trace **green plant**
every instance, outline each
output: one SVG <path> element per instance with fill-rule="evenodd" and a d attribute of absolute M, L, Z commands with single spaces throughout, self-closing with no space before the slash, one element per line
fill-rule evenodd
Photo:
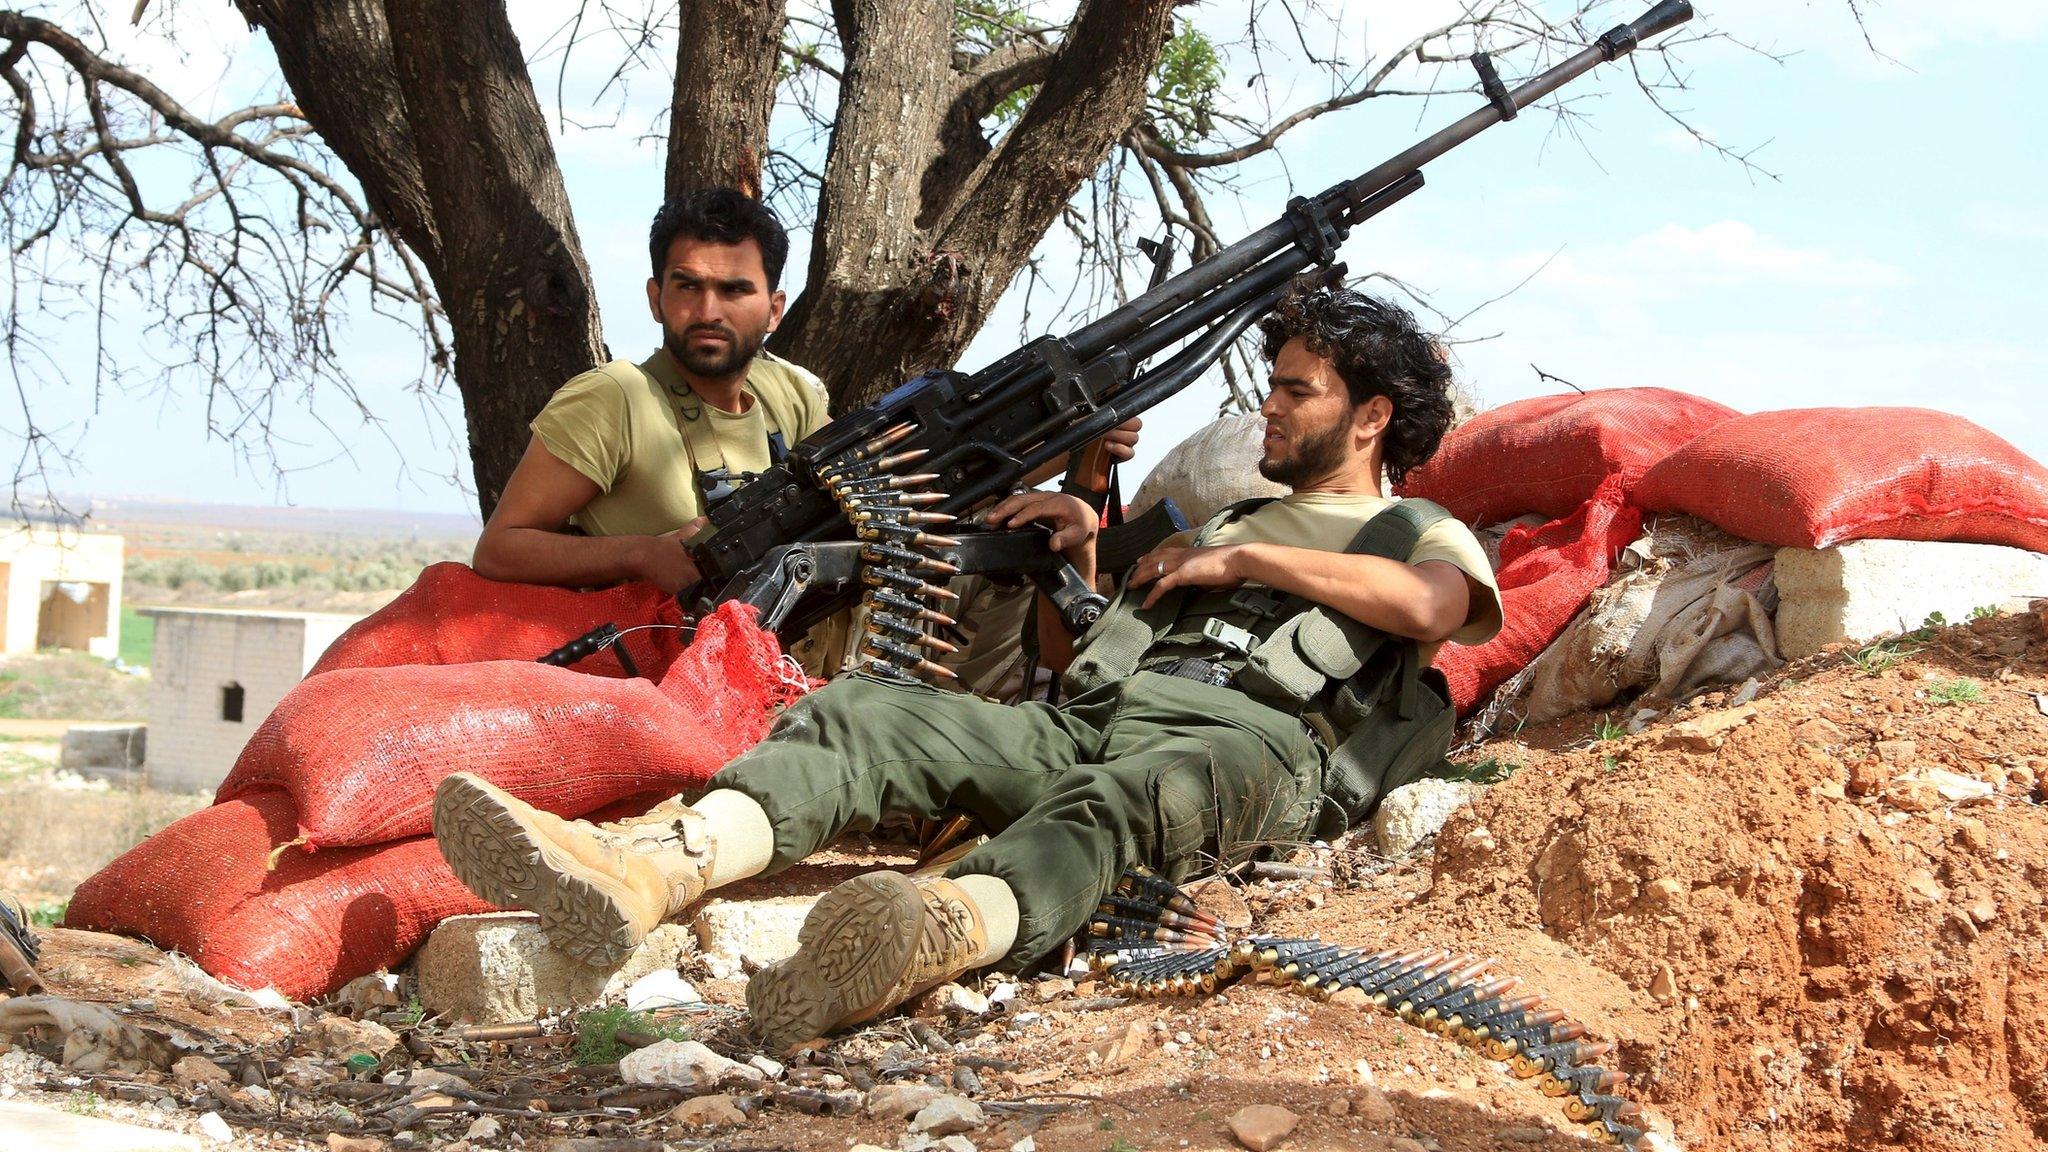
<path fill-rule="evenodd" d="M 417 996 L 410 997 L 403 1009 L 404 1020 L 409 1025 L 417 1027 L 424 1018 L 424 1008 Z"/>
<path fill-rule="evenodd" d="M 1112 1139 L 1104 1152 L 1140 1152 L 1140 1148 L 1119 1136 Z"/>
<path fill-rule="evenodd" d="M 1519 763 L 1504 761 L 1495 757 L 1487 757 L 1478 761 L 1469 763 L 1452 763 L 1444 774 L 1442 779 L 1482 784 L 1495 784 L 1507 779 L 1524 766 Z"/>
<path fill-rule="evenodd" d="M 1995 605 L 1980 605 L 1971 609 L 1968 615 L 1969 620 L 1973 621 L 1987 619 L 1995 617 L 2000 613 Z"/>
<path fill-rule="evenodd" d="M 576 1019 L 577 1036 L 572 1059 L 579 1065 L 615 1063 L 630 1050 L 616 1038 L 619 1031 L 637 1032 L 674 1040 L 690 1039 L 690 1031 L 685 1027 L 660 1022 L 643 1012 L 627 1010 L 623 1005 L 579 1013 Z"/>
<path fill-rule="evenodd" d="M 86 1091 L 75 1091 L 68 1095 L 62 1106 L 65 1112 L 80 1116 L 95 1117 L 101 1115 L 101 1101 L 97 1094 Z"/>
<path fill-rule="evenodd" d="M 1112 1117 L 1104 1116 L 1098 1121 L 1098 1130 L 1105 1131 L 1109 1131 L 1113 1130 L 1115 1126 L 1115 1122 Z"/>
<path fill-rule="evenodd" d="M 1594 733 L 1597 740 L 1602 742 L 1618 740 L 1628 735 L 1628 730 L 1625 724 L 1614 722 L 1609 715 L 1603 714 L 1600 719 Z"/>
<path fill-rule="evenodd" d="M 68 909 L 68 899 L 61 901 L 51 901 L 29 907 L 28 912 L 31 924 L 40 927 L 50 927 L 60 924 Z"/>
<path fill-rule="evenodd" d="M 1878 640 L 1848 654 L 1849 661 L 1867 676 L 1876 677 L 1918 652 L 1919 648 L 1908 643 L 1912 639 L 1917 638 L 1920 633 L 1910 633 Z"/>
<path fill-rule="evenodd" d="M 1934 680 L 1929 682 L 1926 695 L 1938 705 L 1950 705 L 1979 702 L 1982 698 L 1982 689 L 1980 683 L 1968 678 L 1959 678 L 1954 680 Z"/>
<path fill-rule="evenodd" d="M 1615 756 L 1610 755 L 1602 757 L 1602 765 L 1603 771 L 1611 773 L 1617 769 L 1619 765 L 1618 759 Z"/>

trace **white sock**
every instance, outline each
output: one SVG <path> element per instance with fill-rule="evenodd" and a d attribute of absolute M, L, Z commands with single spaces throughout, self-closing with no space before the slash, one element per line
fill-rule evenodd
<path fill-rule="evenodd" d="M 774 846 L 772 825 L 765 811 L 753 798 L 735 790 L 719 789 L 707 794 L 690 806 L 704 817 L 714 847 L 706 880 L 707 888 L 715 889 L 762 873 L 771 860 Z"/>
<path fill-rule="evenodd" d="M 966 894 L 988 938 L 988 947 L 974 962 L 973 967 L 979 968 L 996 962 L 1009 953 L 1014 946 L 1020 923 L 1020 914 L 1015 894 L 1008 884 L 998 877 L 981 874 L 969 874 L 952 879 Z"/>

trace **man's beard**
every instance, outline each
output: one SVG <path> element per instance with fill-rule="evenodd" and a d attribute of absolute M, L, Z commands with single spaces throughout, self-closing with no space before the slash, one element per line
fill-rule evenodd
<path fill-rule="evenodd" d="M 698 326 L 697 331 L 714 328 L 728 337 L 728 341 L 719 351 L 699 351 L 690 344 L 690 329 L 680 333 L 665 331 L 665 346 L 684 369 L 693 375 L 708 379 L 726 378 L 743 372 L 754 357 L 762 350 L 765 333 L 745 338 L 730 326 Z"/>
<path fill-rule="evenodd" d="M 1350 428 L 1349 420 L 1341 420 L 1326 428 L 1307 434 L 1292 452 L 1278 460 L 1269 463 L 1262 458 L 1257 469 L 1265 479 L 1293 488 L 1336 472 L 1344 463 Z"/>

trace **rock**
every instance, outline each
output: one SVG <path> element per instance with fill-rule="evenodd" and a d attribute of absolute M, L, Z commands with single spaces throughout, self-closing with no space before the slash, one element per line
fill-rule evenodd
<path fill-rule="evenodd" d="M 485 1116 L 474 1120 L 465 1131 L 463 1139 L 472 1142 L 496 1139 L 502 1133 L 502 1125 L 495 1117 Z"/>
<path fill-rule="evenodd" d="M 1234 1138 L 1245 1147 L 1255 1152 L 1264 1152 L 1276 1146 L 1292 1132 L 1299 1122 L 1298 1116 L 1285 1108 L 1272 1105 L 1256 1104 L 1244 1107 L 1231 1115 L 1226 1122 Z"/>
<path fill-rule="evenodd" d="M 690 1127 L 728 1127 L 746 1123 L 749 1117 L 737 1107 L 734 1096 L 721 1094 L 694 1097 L 684 1101 L 667 1114 L 670 1120 Z"/>
<path fill-rule="evenodd" d="M 627 1008 L 635 1011 L 700 1003 L 701 998 L 692 985 L 672 969 L 658 969 L 641 977 L 625 990 L 624 1001 Z"/>
<path fill-rule="evenodd" d="M 974 1142 L 964 1135 L 954 1134 L 930 1142 L 926 1147 L 935 1152 L 979 1152 Z"/>
<path fill-rule="evenodd" d="M 1398 1114 L 1397 1109 L 1385 1094 L 1371 1084 L 1368 1077 L 1363 1084 L 1350 1092 L 1351 1112 L 1371 1126 L 1383 1127 L 1395 1120 Z"/>
<path fill-rule="evenodd" d="M 1328 1114 L 1334 1117 L 1345 1117 L 1350 1114 L 1352 1107 L 1351 1103 L 1347 1098 L 1339 1097 L 1331 1102 L 1327 1107 Z"/>
<path fill-rule="evenodd" d="M 1964 910 L 1972 921 L 1980 927 L 1990 924 L 1997 917 L 1997 908 L 1995 903 L 1989 896 L 1977 895 L 1966 905 Z"/>
<path fill-rule="evenodd" d="M 1371 1003 L 1371 999 L 1361 988 L 1348 986 L 1339 990 L 1330 997 L 1330 1002 L 1341 1006 L 1355 1008 L 1363 1008 Z"/>
<path fill-rule="evenodd" d="M 1857 795 L 1869 796 L 1882 793 L 1894 776 L 1891 765 L 1881 759 L 1859 761 L 1851 764 L 1849 770 L 1848 791 Z"/>
<path fill-rule="evenodd" d="M 1894 780 L 1885 787 L 1883 794 L 1885 802 L 1903 811 L 1916 812 L 1930 811 L 1942 807 L 1945 802 L 1936 786 L 1927 780 L 1914 776 L 1906 776 Z"/>
<path fill-rule="evenodd" d="M 375 1022 L 351 1020 L 341 1016 L 323 1015 L 305 1030 L 305 1038 L 313 1047 L 335 1059 L 346 1060 L 350 1055 L 365 1054 L 380 1059 L 400 1046 L 400 1039 L 389 1029 Z"/>
<path fill-rule="evenodd" d="M 1668 964 L 1660 964 L 1653 976 L 1648 989 L 1651 996 L 1660 1003 L 1667 1004 L 1675 1002 L 1679 993 L 1673 971 Z"/>
<path fill-rule="evenodd" d="M 943 1094 L 917 1112 L 910 1122 L 911 1129 L 940 1137 L 979 1129 L 987 1123 L 987 1118 L 980 1106 L 973 1101 L 957 1095 Z"/>
<path fill-rule="evenodd" d="M 1708 752 L 1719 748 L 1729 732 L 1753 719 L 1758 712 L 1754 704 L 1744 704 L 1737 707 L 1718 710 L 1674 724 L 1665 730 L 1660 746 L 1696 752 Z"/>
<path fill-rule="evenodd" d="M 234 1139 L 234 1132 L 218 1112 L 208 1112 L 201 1115 L 198 1122 L 198 1127 L 202 1135 L 217 1143 L 231 1143 Z"/>
<path fill-rule="evenodd" d="M 762 1054 L 756 1054 L 749 1057 L 746 1063 L 761 1072 L 770 1080 L 781 1079 L 786 1071 L 785 1065 Z"/>
<path fill-rule="evenodd" d="M 955 983 L 950 983 L 935 991 L 934 996 L 942 1010 L 958 1015 L 973 1017 L 987 1014 L 990 1005 L 987 997 L 978 992 Z"/>
<path fill-rule="evenodd" d="M 325 1139 L 329 1152 L 383 1152 L 386 1146 L 384 1141 L 374 1138 L 353 1136 L 330 1132 Z"/>
<path fill-rule="evenodd" d="M 1880 760 L 1887 764 L 1898 766 L 1910 766 L 1917 754 L 1917 742 L 1910 740 L 1887 740 L 1878 742 L 1875 747 Z"/>
<path fill-rule="evenodd" d="M 907 1119 L 946 1094 L 942 1089 L 925 1083 L 895 1082 L 878 1086 L 868 1093 L 864 1109 L 869 1116 L 893 1119 Z"/>
<path fill-rule="evenodd" d="M 1668 877 L 1663 877 L 1651 882 L 1644 890 L 1644 898 L 1655 907 L 1667 907 L 1678 901 L 1687 891 L 1686 885 L 1675 879 Z"/>
<path fill-rule="evenodd" d="M 1932 784 L 1944 799 L 1953 804 L 1966 804 L 1989 800 L 1996 792 L 1995 786 L 1988 782 L 1942 769 L 1929 767 L 1920 769 L 1918 774 Z"/>
<path fill-rule="evenodd" d="M 664 1040 L 629 1054 L 619 1062 L 620 1076 L 626 1083 L 668 1085 L 689 1088 L 714 1084 L 725 1078 L 762 1082 L 767 1077 L 759 1070 L 722 1056 L 697 1041 Z"/>
<path fill-rule="evenodd" d="M 847 1152 L 894 1152 L 894 1150 L 875 1145 L 863 1143 L 859 1143 L 851 1146 Z"/>
<path fill-rule="evenodd" d="M 194 1055 L 181 1058 L 173 1064 L 171 1071 L 174 1082 L 187 1089 L 202 1088 L 210 1084 L 234 1084 L 234 1078 L 226 1071 L 206 1058 Z"/>
<path fill-rule="evenodd" d="M 1037 1146 L 1034 1137 L 1028 1135 L 1010 1145 L 1010 1152 L 1037 1152 Z"/>
<path fill-rule="evenodd" d="M 1946 899 L 1947 894 L 1931 871 L 1919 867 L 1908 874 L 1905 881 L 1908 891 L 1928 903 L 1938 903 Z"/>
<path fill-rule="evenodd" d="M 1791 737 L 1795 744 L 1813 746 L 1827 746 L 1839 744 L 1843 738 L 1842 730 L 1824 718 L 1810 717 L 1792 728 Z"/>
<path fill-rule="evenodd" d="M 643 976 L 663 970 L 673 973 L 694 950 L 694 937 L 687 926 L 660 924 L 618 968 L 609 969 L 588 966 L 554 949 L 539 930 L 537 917 L 529 913 L 496 913 L 448 918 L 437 927 L 419 953 L 417 964 L 418 997 L 425 1011 L 468 1023 L 504 1023 L 528 1021 L 549 1012 L 620 998 Z"/>
<path fill-rule="evenodd" d="M 351 981 L 331 997 L 331 1004 L 348 1009 L 351 1014 L 359 1018 L 381 1009 L 402 1007 L 404 1001 L 400 993 L 400 979 L 395 974 L 380 972 L 359 977 Z"/>
<path fill-rule="evenodd" d="M 756 969 L 794 954 L 798 946 L 798 933 L 817 896 L 799 896 L 743 901 L 712 898 L 701 903 L 689 924 L 698 946 L 708 959 L 716 958 L 740 971 Z"/>
<path fill-rule="evenodd" d="M 1373 819 L 1375 835 L 1381 852 L 1390 858 L 1403 855 L 1435 834 L 1455 811 L 1484 794 L 1487 786 L 1474 783 L 1425 779 L 1398 788 L 1384 798 Z"/>
<path fill-rule="evenodd" d="M 470 1086 L 468 1081 L 457 1075 L 430 1068 L 416 1068 L 404 1076 L 403 1082 L 407 1087 L 419 1090 L 443 1091 L 456 1090 L 467 1090 Z"/>
<path fill-rule="evenodd" d="M 1032 985 L 1032 996 L 1042 1004 L 1073 993 L 1075 985 L 1073 980 L 1063 977 L 1041 979 Z"/>
<path fill-rule="evenodd" d="M 1468 831 L 1458 842 L 1462 849 L 1476 855 L 1485 855 L 1494 852 L 1497 847 L 1496 840 L 1488 827 L 1479 824 Z"/>
<path fill-rule="evenodd" d="M 1223 927 L 1241 930 L 1251 927 L 1253 917 L 1251 908 L 1238 889 L 1220 877 L 1212 877 L 1186 885 L 1184 890 L 1199 910 L 1215 919 Z"/>

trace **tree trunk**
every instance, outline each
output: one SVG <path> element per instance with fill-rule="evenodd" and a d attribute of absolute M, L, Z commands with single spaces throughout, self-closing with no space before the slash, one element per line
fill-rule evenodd
<path fill-rule="evenodd" d="M 1009 89 L 951 68 L 951 6 L 887 0 L 841 0 L 835 6 L 847 62 L 806 289 L 777 335 L 776 350 L 824 377 L 837 412 L 874 398 L 906 377 L 955 361 L 1070 198 L 1141 111 L 1152 66 L 1167 35 L 1173 0 L 1088 0 L 1076 15 L 1050 67 L 1016 70 L 1017 82 L 1044 81 L 1020 121 L 993 151 L 962 123 L 975 124 Z"/>
<path fill-rule="evenodd" d="M 481 512 L 489 516 L 529 438 L 528 424 L 560 383 L 602 361 L 604 348 L 590 278 L 571 219 L 568 199 L 524 59 L 501 2 L 482 0 L 241 0 L 243 10 L 269 34 L 288 82 L 313 124 L 364 185 L 370 201 L 425 263 L 448 319 L 455 351 L 454 378 L 463 403 Z"/>
<path fill-rule="evenodd" d="M 674 95 L 671 104 L 665 189 L 668 196 L 696 187 L 733 186 L 759 197 L 762 189 L 762 165 L 768 146 L 769 122 L 774 103 L 784 13 L 780 5 L 759 0 L 704 0 L 682 6 Z"/>

